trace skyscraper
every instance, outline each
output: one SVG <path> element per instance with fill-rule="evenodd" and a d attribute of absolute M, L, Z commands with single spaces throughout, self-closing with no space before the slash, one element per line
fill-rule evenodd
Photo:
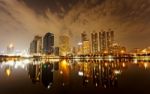
<path fill-rule="evenodd" d="M 35 39 L 36 45 L 36 53 L 39 53 L 37 54 L 42 53 L 42 37 L 40 36 L 35 36 L 34 41 Z"/>
<path fill-rule="evenodd" d="M 46 54 L 53 54 L 54 46 L 54 34 L 50 33 L 46 33 L 43 39 L 43 52 Z"/>
<path fill-rule="evenodd" d="M 109 31 L 105 32 L 107 31 L 103 31 L 99 32 L 99 49 L 101 53 L 106 52 L 107 52 L 111 53 L 112 51 L 112 45 L 114 41 L 114 31 L 113 31 L 109 29 Z"/>
<path fill-rule="evenodd" d="M 108 52 L 112 52 L 112 47 L 114 40 L 114 30 L 113 32 L 110 28 L 108 32 L 107 33 L 107 37 L 106 35 L 107 39 L 107 46 Z"/>
<path fill-rule="evenodd" d="M 85 54 L 89 54 L 90 52 L 90 41 L 88 40 L 86 32 L 85 31 L 81 34 L 82 46 L 82 50 L 83 52 L 81 53 Z"/>
<path fill-rule="evenodd" d="M 83 41 L 82 47 L 83 51 L 82 49 L 83 52 L 81 53 L 85 54 L 89 54 L 90 52 L 90 41 L 86 40 L 87 41 Z"/>
<path fill-rule="evenodd" d="M 63 35 L 59 37 L 59 45 L 60 51 L 60 55 L 65 56 L 70 52 L 70 44 L 69 37 L 65 35 Z"/>
<path fill-rule="evenodd" d="M 100 49 L 99 47 L 100 51 L 100 52 L 104 52 L 107 48 L 106 39 L 106 32 L 105 31 L 101 31 L 100 33 L 99 31 L 99 43 Z"/>
<path fill-rule="evenodd" d="M 55 56 L 59 56 L 59 47 L 55 47 L 54 52 Z"/>
<path fill-rule="evenodd" d="M 81 38 L 82 42 L 85 41 L 87 41 L 88 40 L 86 32 L 85 31 L 81 34 Z"/>
<path fill-rule="evenodd" d="M 36 45 L 35 40 L 31 40 L 33 41 L 30 43 L 30 54 L 32 54 L 36 53 L 36 48 L 35 50 Z"/>
<path fill-rule="evenodd" d="M 30 54 L 38 54 L 42 53 L 42 37 L 40 36 L 35 36 L 33 40 L 30 44 Z"/>
<path fill-rule="evenodd" d="M 92 32 L 94 33 L 91 33 L 91 37 L 92 45 L 92 53 L 97 53 L 98 51 L 98 34 L 96 32 Z"/>

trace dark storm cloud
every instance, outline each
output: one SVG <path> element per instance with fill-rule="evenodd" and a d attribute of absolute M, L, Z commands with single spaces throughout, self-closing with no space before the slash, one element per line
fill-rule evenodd
<path fill-rule="evenodd" d="M 68 28 L 74 32 L 80 32 L 84 31 L 91 32 L 94 30 L 96 31 L 100 31 L 102 29 L 108 30 L 106 29 L 111 28 L 115 31 L 116 31 L 116 40 L 120 42 L 122 44 L 126 45 L 131 48 L 136 47 L 144 47 L 149 46 L 149 42 L 144 42 L 148 39 L 145 38 L 148 37 L 150 33 L 149 27 L 150 25 L 150 1 L 148 0 L 133 0 L 135 1 L 127 0 L 104 0 L 104 1 L 98 4 L 96 2 L 96 6 L 92 6 L 91 3 L 83 2 L 85 3 L 77 3 L 68 13 L 64 18 L 65 23 L 66 21 L 66 26 L 70 25 L 69 26 Z M 90 0 L 94 2 L 98 1 L 100 0 Z"/>
<path fill-rule="evenodd" d="M 4 32 L 7 31 L 11 31 L 14 33 L 10 36 L 14 40 L 18 38 L 15 38 L 16 34 L 20 36 L 24 36 L 17 32 L 23 32 L 27 35 L 23 35 L 30 38 L 29 39 L 23 38 L 25 39 L 20 39 L 23 43 L 26 42 L 25 48 L 28 43 L 29 46 L 29 40 L 30 42 L 34 35 L 38 34 L 43 35 L 48 31 L 55 33 L 56 37 L 57 37 L 61 34 L 65 34 L 70 36 L 75 43 L 76 44 L 79 40 L 80 42 L 80 33 L 84 31 L 89 32 L 96 31 L 98 32 L 102 30 L 102 29 L 107 30 L 110 28 L 115 31 L 115 35 L 116 41 L 123 45 L 125 45 L 130 48 L 139 47 L 143 48 L 150 45 L 149 43 L 150 39 L 149 37 L 150 33 L 150 1 L 148 0 L 0 0 L 0 22 L 1 26 L 0 35 L 4 34 L 6 37 L 7 33 Z M 5 40 L 5 37 L 0 39 Z M 9 43 L 8 40 L 7 43 Z M 57 42 L 57 38 L 56 39 Z"/>
<path fill-rule="evenodd" d="M 30 8 L 35 9 L 33 10 L 37 12 L 36 13 L 43 15 L 45 15 L 45 11 L 48 10 L 49 10 L 53 13 L 56 13 L 59 17 L 63 17 L 72 7 L 72 6 L 78 2 L 80 0 L 20 0 L 21 2 L 25 2 Z"/>

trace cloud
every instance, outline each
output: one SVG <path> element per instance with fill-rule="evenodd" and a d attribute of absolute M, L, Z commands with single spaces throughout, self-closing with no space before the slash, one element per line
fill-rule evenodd
<path fill-rule="evenodd" d="M 149 35 L 150 31 L 149 27 L 150 25 L 150 1 L 148 0 L 111 0 L 55 0 L 0 0 L 0 35 L 4 35 L 0 37 L 1 42 L 0 49 L 6 47 L 12 40 L 20 50 L 21 49 L 29 47 L 29 42 L 33 39 L 34 35 L 38 34 L 43 36 L 47 32 L 53 32 L 56 36 L 56 45 L 58 45 L 58 36 L 62 34 L 70 35 L 71 40 L 74 45 L 80 40 L 80 33 L 84 31 L 88 32 L 90 35 L 90 32 L 95 31 L 100 32 L 102 29 L 107 30 L 110 28 L 115 31 L 115 36 L 116 40 L 123 45 L 125 45 L 130 48 L 139 47 L 144 47 L 150 45 L 148 41 L 150 41 Z M 5 36 L 9 37 L 8 40 Z"/>
<path fill-rule="evenodd" d="M 79 32 L 78 36 L 82 31 L 92 32 L 93 30 L 99 32 L 103 29 L 107 30 L 110 28 L 114 30 L 115 31 L 115 35 L 116 41 L 117 41 L 121 44 L 126 46 L 131 49 L 132 48 L 136 47 L 140 47 L 142 48 L 150 45 L 148 41 L 150 38 L 148 38 L 150 31 L 149 27 L 150 25 L 150 8 L 150 4 L 149 0 L 137 0 L 133 1 L 129 0 L 106 0 L 96 5 L 91 7 L 91 2 L 90 4 L 86 3 L 79 3 L 70 10 L 68 14 L 64 17 L 64 20 L 66 25 L 64 26 L 69 26 L 68 28 L 73 32 Z"/>
<path fill-rule="evenodd" d="M 34 36 L 34 35 L 38 34 L 43 36 L 46 32 L 52 32 L 57 35 L 60 30 L 61 25 L 61 21 L 59 21 L 59 18 L 55 16 L 47 10 L 45 13 L 46 13 L 47 19 L 43 16 L 38 15 L 24 3 L 23 2 L 19 2 L 16 0 L 1 0 L 0 5 L 0 11 L 1 9 L 0 18 L 0 25 L 1 23 L 0 29 L 1 27 L 0 34 L 3 35 L 0 40 L 6 40 L 3 42 L 1 42 L 1 48 L 6 48 L 7 45 L 11 42 L 12 42 L 17 45 L 15 46 L 19 48 L 17 49 L 25 48 L 29 47 L 29 43 Z M 18 37 L 19 36 L 21 37 Z"/>

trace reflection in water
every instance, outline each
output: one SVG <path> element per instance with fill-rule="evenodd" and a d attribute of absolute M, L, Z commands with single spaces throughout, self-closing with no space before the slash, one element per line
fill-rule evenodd
<path fill-rule="evenodd" d="M 63 60 L 61 61 L 60 61 L 59 65 L 61 78 L 61 85 L 64 86 L 67 84 L 68 84 L 69 78 L 70 74 L 69 76 L 70 69 L 68 68 L 70 67 L 69 62 L 65 61 L 67 60 Z"/>
<path fill-rule="evenodd" d="M 4 69 L 4 71 L 6 75 L 6 76 L 10 77 L 12 74 L 13 76 L 12 71 L 15 69 L 21 68 L 24 69 L 28 69 L 26 68 L 28 63 L 29 63 L 29 60 L 25 60 L 27 59 L 20 61 L 12 61 L 12 60 L 5 62 L 0 63 L 0 68 L 3 69 Z"/>
<path fill-rule="evenodd" d="M 34 62 L 29 64 L 28 70 L 29 76 L 33 83 L 33 84 L 41 82 L 46 88 L 50 88 L 52 86 L 54 78 L 53 75 L 55 71 L 59 70 L 59 77 L 61 85 L 64 86 L 69 85 L 70 81 L 69 81 L 71 78 L 73 73 L 78 75 L 76 75 L 72 76 L 75 78 L 78 77 L 82 77 L 82 84 L 85 88 L 89 84 L 93 83 L 94 86 L 97 87 L 101 86 L 105 88 L 116 87 L 118 87 L 118 75 L 120 75 L 121 74 L 123 70 L 127 68 L 127 66 L 125 62 L 115 61 L 79 61 L 79 62 L 68 60 L 62 60 L 59 62 L 53 62 L 35 63 Z M 75 73 L 76 72 L 78 73 Z"/>
<path fill-rule="evenodd" d="M 40 65 L 36 64 L 38 65 L 29 64 L 28 67 L 28 72 L 29 76 L 32 81 L 33 84 L 35 84 L 40 81 Z"/>
<path fill-rule="evenodd" d="M 58 64 L 60 62 L 54 62 L 56 63 L 52 62 L 38 63 L 33 63 L 35 62 L 31 63 L 28 65 L 28 72 L 29 76 L 32 81 L 33 84 L 40 83 L 41 82 L 45 87 L 49 89 L 52 85 L 53 83 L 53 73 L 54 69 L 55 71 L 59 69 Z"/>
<path fill-rule="evenodd" d="M 150 62 L 138 61 L 135 59 L 134 61 L 133 59 L 133 64 L 136 64 L 139 68 L 143 68 L 146 69 L 150 68 Z"/>
<path fill-rule="evenodd" d="M 5 74 L 9 77 L 11 74 L 11 68 L 9 66 L 5 68 Z"/>
<path fill-rule="evenodd" d="M 121 78 L 122 76 L 124 77 L 129 76 L 126 78 L 130 78 L 132 75 L 128 75 L 128 74 L 133 72 L 133 77 L 136 72 L 136 71 L 133 70 L 138 70 L 143 73 L 144 79 L 148 76 L 144 76 L 144 75 L 149 73 L 150 66 L 150 62 L 138 61 L 134 60 L 132 61 L 128 61 L 118 60 L 112 61 L 92 60 L 87 60 L 89 61 L 83 60 L 77 60 L 79 61 L 73 60 L 62 60 L 58 61 L 46 60 L 39 61 L 31 60 L 25 60 L 23 61 L 12 61 L 4 62 L 0 63 L 0 69 L 3 74 L 5 73 L 4 77 L 5 76 L 9 77 L 8 81 L 12 78 L 21 78 L 23 76 L 14 77 L 13 75 L 17 76 L 15 75 L 19 72 L 17 71 L 23 71 L 19 74 L 26 73 L 24 74 L 28 73 L 28 75 L 24 75 L 25 77 L 27 76 L 31 79 L 28 79 L 30 84 L 35 84 L 38 88 L 39 84 L 53 92 L 54 91 L 58 89 L 63 92 L 65 92 L 65 90 L 69 91 L 84 90 L 84 89 L 89 90 L 87 89 L 93 90 L 92 88 L 99 90 L 101 88 L 115 88 L 120 87 L 120 84 L 122 80 Z M 139 76 L 139 79 L 143 78 L 141 77 L 143 76 Z M 137 72 L 137 75 L 140 75 L 140 73 L 138 74 Z M 126 83 L 126 82 L 127 81 L 123 82 Z M 132 76 L 131 79 L 132 81 Z M 143 80 L 146 81 L 148 80 Z"/>
<path fill-rule="evenodd" d="M 82 66 L 83 73 L 81 72 L 81 68 L 78 74 L 81 76 L 82 74 L 83 76 L 83 86 L 87 86 L 87 85 L 90 81 L 88 80 L 93 80 L 93 84 L 97 87 L 101 85 L 101 86 L 105 88 L 110 87 L 117 87 L 117 78 L 120 73 L 121 75 L 121 73 L 125 67 L 126 66 L 125 63 L 114 62 L 104 61 L 95 62 L 95 61 L 88 62 L 82 61 L 84 62 L 80 62 L 83 64 L 80 64 L 80 68 Z"/>
<path fill-rule="evenodd" d="M 53 64 L 52 64 L 48 62 L 44 63 L 46 64 L 42 64 L 41 78 L 42 82 L 45 87 L 50 88 L 53 82 L 53 70 L 52 72 L 53 68 Z"/>

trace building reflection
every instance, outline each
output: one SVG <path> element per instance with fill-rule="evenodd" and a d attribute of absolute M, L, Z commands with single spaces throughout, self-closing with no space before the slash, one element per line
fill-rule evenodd
<path fill-rule="evenodd" d="M 50 62 L 44 61 L 46 62 L 35 63 L 29 64 L 28 69 L 29 76 L 33 83 L 34 84 L 38 83 L 42 83 L 44 87 L 49 88 L 53 85 L 54 81 L 56 81 L 54 78 L 54 71 L 57 75 L 57 78 L 60 80 L 56 82 L 59 83 L 60 83 L 61 86 L 69 86 L 70 84 L 70 80 L 75 80 L 76 77 L 81 77 L 82 81 L 81 85 L 82 84 L 85 87 L 93 85 L 96 87 L 102 87 L 107 88 L 118 87 L 118 78 L 121 73 L 126 69 L 127 69 L 127 65 L 126 62 L 114 61 L 95 61 L 97 60 L 84 61 L 72 62 L 68 60 L 62 60 L 58 62 Z M 79 75 L 76 75 L 76 71 L 77 73 Z M 70 78 L 73 77 L 75 78 Z M 56 71 L 58 72 L 55 72 Z"/>
<path fill-rule="evenodd" d="M 45 62 L 43 63 L 39 61 L 37 61 L 41 63 L 34 63 L 34 62 L 28 65 L 28 72 L 29 76 L 32 81 L 33 84 L 40 83 L 42 83 L 44 87 L 48 88 L 48 89 L 52 86 L 53 82 L 53 72 L 58 70 L 59 68 L 59 62 Z"/>
<path fill-rule="evenodd" d="M 90 80 L 92 80 L 92 82 L 93 83 L 95 87 L 101 86 L 105 88 L 118 87 L 118 77 L 122 72 L 125 69 L 127 69 L 127 67 L 126 63 L 122 62 L 113 61 L 109 62 L 111 61 L 83 61 L 79 63 L 80 68 L 82 65 L 82 69 L 81 71 L 81 67 L 78 74 L 80 76 L 82 76 L 83 80 L 83 86 L 86 86 L 91 83 L 88 82 L 91 82 Z"/>
<path fill-rule="evenodd" d="M 150 62 L 143 60 L 139 60 L 135 59 L 131 62 L 133 62 L 133 64 L 135 64 L 140 68 L 149 69 L 150 67 Z"/>
<path fill-rule="evenodd" d="M 44 63 L 46 64 L 42 64 L 41 78 L 41 80 L 44 86 L 48 88 L 50 88 L 53 82 L 53 64 L 48 62 Z"/>
<path fill-rule="evenodd" d="M 116 65 L 114 68 L 114 64 L 112 61 L 111 63 L 107 62 L 102 62 L 101 67 L 100 65 L 101 69 L 100 67 L 101 81 L 101 83 L 104 88 L 115 87 L 117 87 L 117 74 L 116 76 L 114 72 L 115 70 L 116 69 L 118 68 L 116 67 L 120 67 Z M 120 71 L 120 69 L 117 70 Z"/>
<path fill-rule="evenodd" d="M 90 63 L 86 62 L 84 62 L 82 68 L 83 66 L 83 86 L 87 86 L 87 85 L 89 82 L 89 78 L 91 78 L 90 75 L 91 77 L 90 73 L 91 75 L 91 68 Z"/>
<path fill-rule="evenodd" d="M 32 81 L 33 84 L 35 84 L 39 82 L 40 82 L 41 78 L 40 80 L 40 70 L 41 72 L 40 68 L 41 70 L 40 65 L 36 64 L 38 65 L 29 64 L 28 67 L 28 71 L 29 77 Z"/>
<path fill-rule="evenodd" d="M 61 85 L 64 86 L 68 85 L 69 83 L 70 69 L 70 65 L 69 61 L 65 60 L 61 60 L 59 64 L 60 72 Z"/>
<path fill-rule="evenodd" d="M 100 81 L 99 76 L 100 78 L 100 74 L 99 67 L 100 69 L 99 64 L 99 62 L 98 64 L 97 62 L 93 64 L 93 82 L 97 88 L 100 84 Z"/>

